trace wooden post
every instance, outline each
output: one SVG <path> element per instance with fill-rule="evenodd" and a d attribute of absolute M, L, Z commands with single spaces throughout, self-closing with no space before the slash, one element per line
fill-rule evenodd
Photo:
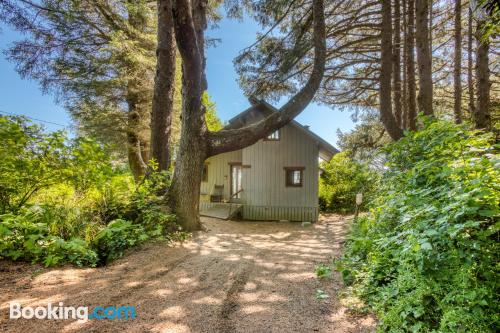
<path fill-rule="evenodd" d="M 356 194 L 356 203 L 355 214 L 354 221 L 357 222 L 359 211 L 359 206 L 362 204 L 363 200 L 363 195 L 361 192 Z"/>

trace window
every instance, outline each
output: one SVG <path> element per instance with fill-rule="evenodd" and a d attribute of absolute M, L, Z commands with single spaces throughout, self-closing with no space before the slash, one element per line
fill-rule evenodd
<path fill-rule="evenodd" d="M 303 173 L 304 167 L 285 167 L 286 181 L 286 186 L 289 187 L 302 187 L 303 183 Z"/>
<path fill-rule="evenodd" d="M 280 133 L 278 129 L 277 131 L 276 131 L 272 133 L 264 139 L 266 140 L 264 141 L 279 141 L 280 139 Z"/>
<path fill-rule="evenodd" d="M 234 164 L 230 166 L 231 177 L 230 182 L 230 191 L 231 197 L 238 199 L 242 198 L 241 197 L 242 183 L 242 165 L 240 164 Z"/>
<path fill-rule="evenodd" d="M 208 180 L 208 164 L 204 164 L 204 166 L 202 174 L 202 182 L 207 182 Z"/>

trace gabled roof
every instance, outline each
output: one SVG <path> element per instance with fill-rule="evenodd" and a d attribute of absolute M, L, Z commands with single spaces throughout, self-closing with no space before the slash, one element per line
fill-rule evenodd
<path fill-rule="evenodd" d="M 250 97 L 249 99 L 252 105 L 252 106 L 242 112 L 229 120 L 228 125 L 224 128 L 230 129 L 239 127 L 254 121 L 259 120 L 275 112 L 280 112 L 275 107 L 265 101 Z M 308 126 L 302 125 L 293 119 L 290 124 L 308 136 L 315 141 L 316 141 L 320 149 L 320 157 L 324 160 L 330 160 L 339 150 L 310 130 Z"/>

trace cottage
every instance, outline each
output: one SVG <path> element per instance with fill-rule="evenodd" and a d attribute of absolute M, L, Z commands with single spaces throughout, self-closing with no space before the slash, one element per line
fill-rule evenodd
<path fill-rule="evenodd" d="M 228 218 L 238 214 L 244 219 L 255 220 L 318 221 L 318 195 L 319 159 L 330 160 L 338 150 L 304 126 L 293 120 L 292 122 L 254 144 L 241 150 L 220 154 L 207 159 L 204 167 L 200 203 L 200 215 Z M 252 100 L 252 106 L 229 121 L 227 128 L 236 128 L 262 119 L 273 112 L 278 112 L 274 107 L 264 101 Z"/>

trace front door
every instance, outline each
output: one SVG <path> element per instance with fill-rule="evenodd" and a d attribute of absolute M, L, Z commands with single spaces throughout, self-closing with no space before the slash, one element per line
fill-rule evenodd
<path fill-rule="evenodd" d="M 242 166 L 240 165 L 231 165 L 230 168 L 231 177 L 230 180 L 231 182 L 230 187 L 231 199 L 239 199 L 241 198 L 241 194 L 240 189 L 241 191 L 242 170 Z"/>

